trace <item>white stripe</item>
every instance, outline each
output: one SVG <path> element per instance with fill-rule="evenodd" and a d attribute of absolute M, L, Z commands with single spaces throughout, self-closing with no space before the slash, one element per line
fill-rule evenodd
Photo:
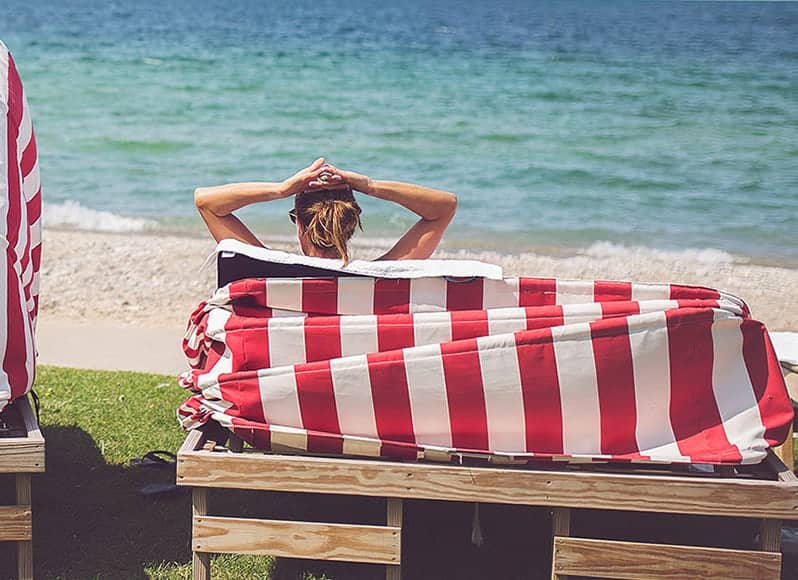
<path fill-rule="evenodd" d="M 448 403 L 442 358 L 439 344 L 432 344 L 403 350 L 413 424 L 417 445 L 436 445 L 446 447 L 452 447 Z"/>
<path fill-rule="evenodd" d="M 381 452 L 382 444 L 380 440 L 374 439 L 350 436 L 351 435 L 343 435 L 343 446 L 342 451 L 344 455 L 348 455 L 372 457 L 381 457 Z"/>
<path fill-rule="evenodd" d="M 378 438 L 367 359 L 365 355 L 334 359 L 330 361 L 330 366 L 340 429 L 342 433 L 364 437 Z"/>
<path fill-rule="evenodd" d="M 296 317 L 274 318 L 269 319 L 268 326 L 269 358 L 271 367 L 276 367 L 306 362 L 304 318 Z"/>
<path fill-rule="evenodd" d="M 298 312 L 302 312 L 302 279 L 268 278 L 266 282 L 266 296 L 268 307 Z"/>
<path fill-rule="evenodd" d="M 744 459 L 764 458 L 768 445 L 764 438 L 765 428 L 763 424 L 753 387 L 743 356 L 742 320 L 721 310 L 715 310 L 715 320 L 712 326 L 713 352 L 713 390 L 725 433 L 729 441 L 739 449 Z"/>
<path fill-rule="evenodd" d="M 447 291 L 447 283 L 445 279 L 440 277 L 433 278 L 420 278 L 411 280 L 410 285 L 410 296 L 411 312 L 439 312 L 446 309 Z"/>
<path fill-rule="evenodd" d="M 483 279 L 483 309 L 514 307 L 519 306 L 519 279 L 516 277 L 499 280 Z"/>
<path fill-rule="evenodd" d="M 639 313 L 644 314 L 652 312 L 663 312 L 671 309 L 678 308 L 678 302 L 675 300 L 645 300 L 638 302 Z"/>
<path fill-rule="evenodd" d="M 428 312 L 428 313 L 413 314 L 414 345 L 417 346 L 450 342 L 452 339 L 451 316 L 450 312 Z"/>
<path fill-rule="evenodd" d="M 17 144 L 18 150 L 17 154 L 20 161 L 21 162 L 24 153 L 30 143 L 33 134 L 32 131 L 32 124 L 27 101 L 23 92 L 22 109 L 22 116 L 18 130 Z"/>
<path fill-rule="evenodd" d="M 8 342 L 8 327 L 7 316 L 9 296 L 7 284 L 9 264 L 7 262 L 7 221 L 9 205 L 8 200 L 9 189 L 8 184 L 8 153 L 7 148 L 8 136 L 8 77 L 9 55 L 4 45 L 0 41 L 0 363 L 4 360 Z M 11 397 L 11 388 L 8 376 L 3 369 L 3 364 L 0 365 L 0 410 Z"/>
<path fill-rule="evenodd" d="M 293 367 L 282 367 L 262 370 L 258 372 L 259 385 L 263 414 L 267 423 L 271 425 L 279 425 L 293 427 L 302 427 L 302 422 L 295 375 Z"/>
<path fill-rule="evenodd" d="M 225 349 L 220 358 L 211 369 L 197 377 L 197 385 L 203 392 L 204 398 L 213 398 L 222 399 L 221 391 L 219 390 L 218 381 L 220 374 L 232 372 L 232 358 L 233 354 L 231 350 L 225 343 L 225 325 L 231 314 L 230 312 L 222 309 L 216 308 L 211 311 L 208 316 L 208 325 L 207 334 L 210 338 L 212 332 L 214 338 L 225 345 Z"/>
<path fill-rule="evenodd" d="M 557 280 L 556 281 L 556 305 L 579 303 L 586 303 L 594 301 L 594 282 L 590 281 L 572 280 Z"/>
<path fill-rule="evenodd" d="M 526 313 L 525 309 L 516 307 L 517 308 L 500 308 L 487 310 L 489 333 L 491 335 L 506 334 L 526 330 Z"/>
<path fill-rule="evenodd" d="M 631 316 L 627 319 L 628 324 L 634 376 L 636 411 L 636 438 L 639 451 L 642 455 L 650 456 L 654 460 L 665 460 L 684 461 L 688 459 L 680 454 L 670 419 L 670 370 L 669 357 L 664 354 L 669 353 L 666 316 L 664 312 L 653 312 L 648 314 Z"/>
<path fill-rule="evenodd" d="M 600 413 L 597 380 L 589 325 L 585 323 L 551 328 L 559 381 L 563 424 L 563 454 L 601 454 L 601 440 Z"/>
<path fill-rule="evenodd" d="M 373 313 L 374 292 L 374 280 L 354 277 L 339 277 L 338 282 L 337 309 L 339 314 L 369 314 Z"/>
<path fill-rule="evenodd" d="M 670 300 L 670 285 L 641 284 L 639 283 L 633 283 L 631 287 L 631 297 L 633 301 L 656 300 Z"/>
<path fill-rule="evenodd" d="M 601 303 L 582 303 L 578 304 L 563 305 L 562 309 L 563 317 L 563 324 L 572 324 L 593 322 L 601 319 L 603 315 Z"/>
<path fill-rule="evenodd" d="M 378 351 L 377 317 L 374 315 L 363 315 L 361 316 L 344 316 L 340 317 L 340 328 L 341 350 L 342 356 L 346 356 L 371 353 Z"/>
<path fill-rule="evenodd" d="M 504 334 L 494 337 L 479 337 L 477 341 L 483 388 L 485 398 L 489 447 L 490 451 L 516 452 L 526 449 L 525 416 L 519 366 L 515 340 L 513 334 Z"/>
<path fill-rule="evenodd" d="M 31 201 L 39 191 L 41 185 L 40 182 L 40 170 L 39 172 L 38 161 L 29 175 L 24 177 L 23 182 L 23 195 L 26 202 Z"/>
<path fill-rule="evenodd" d="M 290 451 L 294 452 L 299 451 L 307 451 L 307 430 L 271 424 L 269 428 L 270 434 L 270 449 L 277 452 L 282 451 Z"/>

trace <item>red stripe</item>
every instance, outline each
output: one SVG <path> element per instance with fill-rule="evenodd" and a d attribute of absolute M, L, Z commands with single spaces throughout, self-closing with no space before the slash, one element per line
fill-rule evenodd
<path fill-rule="evenodd" d="M 405 348 L 414 346 L 414 327 L 412 314 L 403 314 L 401 315 L 382 315 L 377 317 L 377 329 L 378 351 L 383 352 Z"/>
<path fill-rule="evenodd" d="M 401 314 L 410 312 L 410 279 L 376 279 L 374 283 L 373 314 Z"/>
<path fill-rule="evenodd" d="M 306 358 L 308 362 L 327 360 L 341 357 L 340 317 L 309 317 L 304 319 L 304 330 Z"/>
<path fill-rule="evenodd" d="M 516 333 L 517 351 L 523 397 L 526 439 L 526 451 L 544 454 L 563 454 L 562 411 L 557 367 L 551 331 L 546 329 L 538 331 Z"/>
<path fill-rule="evenodd" d="M 270 368 L 269 330 L 263 327 L 228 331 L 225 335 L 225 342 L 232 353 L 232 371 L 251 371 Z"/>
<path fill-rule="evenodd" d="M 720 293 L 714 289 L 702 287 L 671 284 L 670 287 L 670 299 L 674 300 L 683 299 L 707 299 L 711 300 L 720 298 Z"/>
<path fill-rule="evenodd" d="M 218 384 L 222 400 L 232 403 L 232 407 L 224 411 L 226 415 L 238 416 L 263 423 L 265 420 L 260 392 L 260 385 L 257 372 L 244 372 L 219 375 Z"/>
<path fill-rule="evenodd" d="M 681 454 L 690 458 L 694 462 L 711 462 L 740 461 L 741 457 L 738 450 L 730 444 L 725 434 L 713 390 L 713 367 L 714 359 L 712 333 L 713 311 L 708 309 L 682 311 L 670 310 L 665 313 L 667 322 L 671 385 L 670 419 Z"/>
<path fill-rule="evenodd" d="M 367 359 L 377 431 L 381 440 L 415 443 L 409 392 L 403 354 L 401 350 L 368 354 Z"/>
<path fill-rule="evenodd" d="M 455 311 L 450 313 L 451 321 L 451 337 L 452 341 L 469 339 L 489 335 L 489 324 L 487 311 L 483 310 L 470 310 L 468 311 Z"/>
<path fill-rule="evenodd" d="M 307 364 L 297 365 L 295 369 L 297 392 L 302 420 L 302 427 L 310 431 L 316 431 L 337 435 L 341 433 L 339 425 L 330 365 L 329 360 Z M 343 442 L 340 437 L 328 438 L 308 433 L 308 451 L 330 453 L 343 453 Z"/>
<path fill-rule="evenodd" d="M 33 133 L 31 133 L 31 138 L 24 151 L 22 157 L 20 164 L 21 173 L 23 177 L 27 178 L 35 166 L 37 159 L 37 148 L 35 139 Z"/>
<path fill-rule="evenodd" d="M 464 450 L 485 450 L 489 449 L 486 407 L 476 340 L 463 340 L 441 344 L 441 349 L 449 412 L 453 447 Z"/>
<path fill-rule="evenodd" d="M 233 428 L 233 433 L 253 447 L 259 449 L 271 449 L 271 432 L 268 424 L 259 424 L 244 420 L 232 418 Z"/>
<path fill-rule="evenodd" d="M 793 408 L 786 390 L 781 369 L 766 330 L 762 323 L 750 319 L 742 321 L 741 328 L 743 339 L 743 356 L 765 429 L 765 438 L 771 446 L 780 445 L 787 436 L 789 427 L 793 419 Z"/>
<path fill-rule="evenodd" d="M 592 344 L 595 362 L 599 400 L 601 432 L 601 449 L 603 454 L 625 454 L 638 452 L 636 437 L 636 409 L 633 365 L 631 348 L 626 320 L 609 319 L 590 323 Z"/>
<path fill-rule="evenodd" d="M 563 307 L 558 305 L 553 306 L 539 307 L 529 307 L 525 309 L 526 313 L 526 329 L 529 330 L 548 328 L 562 325 L 564 322 Z"/>
<path fill-rule="evenodd" d="M 28 220 L 31 225 L 35 223 L 41 216 L 41 189 L 39 189 L 35 196 L 29 200 L 26 204 L 27 210 Z"/>
<path fill-rule="evenodd" d="M 302 299 L 301 308 L 303 312 L 310 313 L 332 315 L 337 314 L 338 294 L 338 284 L 336 278 L 308 278 L 302 280 Z"/>
<path fill-rule="evenodd" d="M 481 310 L 483 307 L 483 290 L 484 282 L 482 278 L 475 278 L 468 281 L 457 281 L 447 280 L 447 296 L 446 309 L 449 311 L 474 310 Z"/>
<path fill-rule="evenodd" d="M 7 265 L 6 280 L 7 303 L 5 312 L 7 324 L 7 342 L 3 362 L 3 368 L 9 379 L 12 400 L 26 393 L 30 378 L 27 373 L 26 362 L 31 353 L 26 340 L 25 327 L 26 321 L 23 312 L 27 313 L 23 300 L 21 282 L 17 276 L 15 266 L 19 260 L 16 251 L 21 226 L 21 180 L 17 156 L 17 142 L 20 122 L 22 117 L 22 86 L 12 58 L 9 53 L 8 72 L 7 156 L 6 160 L 7 170 L 8 202 L 6 232 L 7 247 L 6 252 Z"/>
<path fill-rule="evenodd" d="M 556 304 L 556 279 L 550 278 L 522 278 L 519 278 L 519 306 L 543 306 Z"/>
<path fill-rule="evenodd" d="M 630 301 L 632 298 L 632 284 L 628 282 L 600 281 L 594 281 L 594 302 Z"/>
<path fill-rule="evenodd" d="M 606 319 L 610 319 L 625 316 L 634 315 L 640 313 L 639 303 L 635 301 L 611 301 L 601 303 L 602 317 Z"/>

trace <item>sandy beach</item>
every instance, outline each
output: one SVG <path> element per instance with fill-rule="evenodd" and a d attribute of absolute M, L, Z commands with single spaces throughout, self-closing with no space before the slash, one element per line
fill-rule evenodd
<path fill-rule="evenodd" d="M 82 368 L 128 369 L 173 374 L 185 369 L 179 345 L 189 313 L 214 290 L 215 267 L 212 263 L 200 270 L 215 246 L 210 238 L 136 233 L 112 234 L 49 229 L 45 231 L 38 340 L 41 363 Z M 523 275 L 580 279 L 607 279 L 698 284 L 726 290 L 747 300 L 755 318 L 764 322 L 770 330 L 798 330 L 798 270 L 742 263 L 699 254 L 672 254 L 632 249 L 604 255 L 578 255 L 558 257 L 528 253 L 502 255 L 495 252 L 443 248 L 435 256 L 441 258 L 475 259 L 502 265 L 506 276 Z M 355 258 L 373 258 L 384 249 L 361 239 L 354 246 Z M 275 249 L 297 251 L 292 245 L 273 243 Z"/>

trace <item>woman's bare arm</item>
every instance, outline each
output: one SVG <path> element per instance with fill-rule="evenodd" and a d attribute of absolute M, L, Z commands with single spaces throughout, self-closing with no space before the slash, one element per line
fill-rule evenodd
<path fill-rule="evenodd" d="M 457 197 L 452 193 L 414 184 L 392 181 L 373 180 L 366 176 L 328 166 L 331 172 L 338 175 L 355 190 L 370 196 L 397 203 L 417 214 L 420 218 L 396 243 L 388 252 L 378 258 L 380 260 L 425 259 L 432 255 L 440 242 L 445 231 L 455 214 L 457 206 Z M 312 186 L 319 182 L 311 182 Z"/>
<path fill-rule="evenodd" d="M 231 212 L 254 203 L 271 201 L 288 197 L 304 190 L 310 182 L 321 176 L 324 159 L 319 158 L 311 165 L 282 182 L 261 182 L 239 183 L 197 188 L 194 193 L 195 204 L 209 231 L 216 241 L 228 238 L 236 239 L 245 243 L 262 246 L 262 244 L 246 225 Z"/>

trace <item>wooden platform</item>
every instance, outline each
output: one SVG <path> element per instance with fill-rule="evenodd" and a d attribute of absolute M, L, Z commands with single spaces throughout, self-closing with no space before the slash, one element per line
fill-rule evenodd
<path fill-rule="evenodd" d="M 798 520 L 798 480 L 772 452 L 758 474 L 734 475 L 727 470 L 712 476 L 693 476 L 631 468 L 614 472 L 580 468 L 543 469 L 539 468 L 476 466 L 274 454 L 242 449 L 241 442 L 233 438 L 226 448 L 218 444 L 225 435 L 191 432 L 178 454 L 177 484 L 193 487 L 194 507 L 192 546 L 194 553 L 194 579 L 209 579 L 209 553 L 256 554 L 385 564 L 388 580 L 401 578 L 402 499 L 416 499 L 543 506 L 554 510 L 552 578 L 595 571 L 599 576 L 611 568 L 626 569 L 609 578 L 648 578 L 652 570 L 669 572 L 661 577 L 680 577 L 678 571 L 694 563 L 707 569 L 707 577 L 778 579 L 781 571 L 780 534 L 782 520 Z M 748 518 L 760 521 L 761 551 L 721 550 L 683 546 L 612 542 L 570 537 L 570 515 L 573 508 Z M 368 496 L 386 498 L 386 522 L 384 526 L 265 520 L 213 516 L 209 514 L 208 491 L 213 488 Z M 727 575 L 732 568 L 745 572 L 744 576 Z"/>
<path fill-rule="evenodd" d="M 18 577 L 22 580 L 33 579 L 31 488 L 31 474 L 45 471 L 45 443 L 27 397 L 18 400 L 7 406 L 2 415 L 8 428 L 0 439 L 0 474 L 14 474 L 16 481 L 16 493 L 15 504 L 0 506 L 0 541 L 16 541 L 18 546 Z"/>

